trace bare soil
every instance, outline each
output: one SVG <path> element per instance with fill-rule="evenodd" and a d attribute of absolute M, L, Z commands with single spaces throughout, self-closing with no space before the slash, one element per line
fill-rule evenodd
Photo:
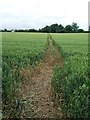
<path fill-rule="evenodd" d="M 53 68 L 55 64 L 63 65 L 63 62 L 60 55 L 59 51 L 56 47 L 52 45 L 52 41 L 49 35 L 48 38 L 49 44 L 48 44 L 44 59 L 44 61 L 38 65 L 36 69 L 35 70 L 35 74 L 33 74 L 32 70 L 28 68 L 24 70 L 21 71 L 21 75 L 26 79 L 23 84 L 21 89 L 22 99 L 24 104 L 24 108 L 21 117 L 24 118 L 62 118 L 63 116 L 60 105 L 55 105 L 53 100 L 52 97 L 52 92 L 51 81 L 53 73 Z M 53 48 L 54 50 L 53 54 L 51 54 L 51 51 Z M 33 75 L 30 74 L 32 73 Z"/>

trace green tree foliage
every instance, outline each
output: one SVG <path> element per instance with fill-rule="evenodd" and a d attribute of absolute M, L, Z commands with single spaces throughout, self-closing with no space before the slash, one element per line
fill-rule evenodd
<path fill-rule="evenodd" d="M 44 28 L 40 29 L 39 28 L 39 32 L 44 32 L 49 33 L 50 31 L 50 30 L 49 26 L 45 26 Z"/>
<path fill-rule="evenodd" d="M 58 24 L 52 24 L 50 27 L 50 32 L 55 33 L 58 28 Z"/>
<path fill-rule="evenodd" d="M 66 25 L 65 30 L 64 28 L 65 32 L 72 32 L 72 26 L 70 25 Z"/>
<path fill-rule="evenodd" d="M 73 22 L 72 25 L 72 30 L 73 32 L 77 32 L 79 27 L 77 24 L 78 23 Z"/>
<path fill-rule="evenodd" d="M 85 31 L 82 29 L 77 29 L 80 27 L 76 24 L 78 23 L 73 22 L 72 25 L 66 25 L 65 29 L 64 26 L 60 24 L 56 24 L 58 23 L 54 24 L 50 25 L 51 26 L 46 25 L 45 27 L 38 30 L 34 29 L 16 29 L 13 31 L 18 32 L 38 32 L 51 33 L 69 33 L 76 32 L 74 33 L 81 32 L 87 32 L 89 31 Z M 9 30 L 5 29 L 4 30 L 0 30 L 2 32 L 10 32 L 13 30 Z M 89 30 L 90 30 L 90 29 L 89 28 Z"/>
<path fill-rule="evenodd" d="M 79 34 L 80 33 L 84 32 L 84 30 L 82 29 L 78 29 Z"/>
<path fill-rule="evenodd" d="M 64 28 L 61 24 L 59 25 L 58 26 L 58 27 L 56 31 L 58 33 L 63 33 L 64 32 Z"/>
<path fill-rule="evenodd" d="M 55 24 L 51 24 L 53 25 L 47 26 L 39 30 L 41 32 L 45 32 L 50 33 L 48 32 L 55 33 L 60 33 L 64 32 L 64 27 L 60 24 L 61 25 Z"/>

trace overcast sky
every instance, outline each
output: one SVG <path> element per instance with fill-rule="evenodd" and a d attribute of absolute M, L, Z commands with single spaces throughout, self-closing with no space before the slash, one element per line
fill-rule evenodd
<path fill-rule="evenodd" d="M 54 23 L 62 24 L 65 28 L 65 25 L 70 24 L 72 24 L 72 22 L 76 22 L 79 26 L 79 27 L 85 29 L 83 30 L 87 30 L 88 28 L 88 1 L 90 0 L 0 0 L 0 30 L 1 28 L 4 29 L 4 28 L 11 29 L 27 29 L 34 28 L 36 29 L 41 28 L 47 25 L 50 25 Z"/>

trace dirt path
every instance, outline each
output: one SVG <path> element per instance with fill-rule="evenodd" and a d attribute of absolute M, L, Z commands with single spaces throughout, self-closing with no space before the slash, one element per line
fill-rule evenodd
<path fill-rule="evenodd" d="M 24 103 L 24 109 L 22 113 L 22 117 L 29 118 L 58 118 L 62 118 L 63 114 L 62 116 L 61 108 L 56 106 L 54 106 L 54 104 L 52 100 L 51 82 L 53 67 L 57 61 L 58 64 L 62 64 L 61 58 L 59 57 L 61 57 L 57 48 L 55 48 L 56 47 L 52 45 L 52 38 L 51 40 L 50 35 L 48 35 L 48 39 L 49 43 L 47 48 L 45 56 L 44 61 L 41 65 L 40 70 L 39 68 L 39 73 L 35 75 L 29 79 L 29 76 L 27 82 L 22 89 L 22 95 Z M 54 57 L 53 55 L 54 53 Z M 54 52 L 53 50 L 54 49 Z"/>

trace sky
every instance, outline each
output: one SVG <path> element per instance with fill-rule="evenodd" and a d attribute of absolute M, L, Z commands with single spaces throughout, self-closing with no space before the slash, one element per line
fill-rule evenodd
<path fill-rule="evenodd" d="M 64 27 L 69 24 L 70 24 L 71 26 L 72 22 L 76 22 L 79 26 L 79 28 L 81 28 L 85 30 L 88 30 L 88 4 L 89 0 L 0 0 L 0 29 L 33 29 L 31 28 L 38 29 L 44 27 L 47 25 L 50 25 L 55 23 L 62 24 Z"/>

